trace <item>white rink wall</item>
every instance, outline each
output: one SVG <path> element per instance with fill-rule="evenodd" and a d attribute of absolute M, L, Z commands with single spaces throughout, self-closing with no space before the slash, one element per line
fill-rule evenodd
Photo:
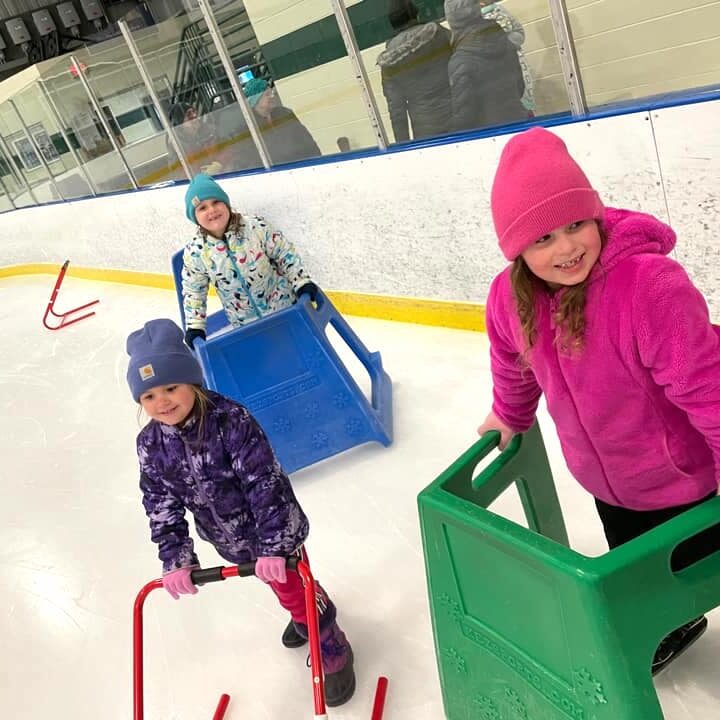
<path fill-rule="evenodd" d="M 500 153 L 509 135 L 503 135 L 284 170 L 264 172 L 221 180 L 238 210 L 262 215 L 295 242 L 315 278 L 326 289 L 484 303 L 491 279 L 504 263 L 496 245 L 489 206 L 490 187 Z M 567 124 L 553 128 L 566 142 L 607 204 L 642 210 L 669 221 L 679 234 L 675 254 L 707 297 L 715 321 L 720 321 L 720 178 L 720 100 L 704 102 Z M 0 266 L 45 262 L 60 263 L 69 258 L 73 265 L 152 272 L 169 272 L 169 256 L 192 235 L 192 227 L 184 216 L 184 185 L 17 210 L 0 216 L 3 239 Z"/>

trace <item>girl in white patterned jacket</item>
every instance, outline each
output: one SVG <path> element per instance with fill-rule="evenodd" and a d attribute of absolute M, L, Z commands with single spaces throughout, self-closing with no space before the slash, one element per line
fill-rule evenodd
<path fill-rule="evenodd" d="M 207 298 L 210 281 L 214 284 L 230 324 L 237 327 L 294 304 L 300 295 L 306 294 L 315 301 L 319 289 L 311 280 L 293 244 L 260 217 L 242 215 L 231 210 L 229 196 L 208 174 L 197 174 L 189 185 L 185 197 L 186 215 L 191 222 L 197 223 L 198 230 L 194 238 L 186 245 L 183 256 L 182 285 L 186 332 L 185 339 L 190 348 L 198 337 L 206 338 Z"/>

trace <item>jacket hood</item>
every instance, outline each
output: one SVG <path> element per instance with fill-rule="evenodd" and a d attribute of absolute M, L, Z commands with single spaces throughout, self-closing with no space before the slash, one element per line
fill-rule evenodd
<path fill-rule="evenodd" d="M 436 23 L 427 23 L 425 24 L 412 26 L 402 31 L 387 42 L 385 50 L 378 55 L 376 64 L 382 67 L 390 67 L 403 62 L 417 53 L 426 52 L 428 48 L 445 42 L 441 35 L 442 28 Z"/>
<path fill-rule="evenodd" d="M 444 7 L 446 19 L 453 33 L 461 33 L 476 25 L 488 22 L 483 16 L 482 8 L 476 0 L 445 0 Z"/>
<path fill-rule="evenodd" d="M 476 0 L 446 0 L 445 5 L 446 18 L 451 29 L 453 46 L 457 49 L 462 47 L 485 57 L 499 57 L 508 51 L 510 42 L 505 32 L 497 22 L 484 16 L 483 9 Z"/>
<path fill-rule="evenodd" d="M 607 208 L 601 225 L 605 238 L 605 243 L 598 262 L 592 272 L 591 282 L 609 271 L 622 261 L 632 256 L 649 254 L 668 255 L 676 245 L 676 232 L 666 224 L 651 215 L 629 210 Z"/>

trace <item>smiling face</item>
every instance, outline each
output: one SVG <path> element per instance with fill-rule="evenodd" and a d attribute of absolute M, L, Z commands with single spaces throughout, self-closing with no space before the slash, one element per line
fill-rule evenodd
<path fill-rule="evenodd" d="M 522 256 L 532 273 L 554 288 L 577 285 L 585 281 L 590 273 L 601 252 L 602 242 L 597 222 L 593 220 L 583 220 L 556 229 L 539 239 L 524 252 Z"/>
<path fill-rule="evenodd" d="M 221 238 L 227 228 L 230 218 L 230 211 L 227 205 L 220 200 L 214 199 L 208 199 L 203 201 L 195 207 L 195 217 L 198 224 L 209 233 L 217 238 Z"/>
<path fill-rule="evenodd" d="M 192 386 L 188 384 L 174 384 L 155 387 L 142 394 L 139 399 L 141 406 L 150 418 L 167 425 L 177 425 L 183 423 L 188 417 L 192 411 L 196 400 L 196 395 Z"/>

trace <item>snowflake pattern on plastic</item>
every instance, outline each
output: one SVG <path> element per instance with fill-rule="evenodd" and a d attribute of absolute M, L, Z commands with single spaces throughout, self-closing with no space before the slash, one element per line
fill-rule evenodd
<path fill-rule="evenodd" d="M 477 713 L 478 720 L 501 720 L 501 716 L 498 707 L 491 698 L 483 695 L 478 695 L 473 698 L 473 714 Z"/>
<path fill-rule="evenodd" d="M 526 706 L 518 693 L 513 689 L 508 687 L 505 691 L 506 700 L 510 708 L 513 719 L 522 720 L 527 720 L 528 716 Z"/>
<path fill-rule="evenodd" d="M 324 358 L 324 354 L 320 351 L 315 351 L 304 355 L 304 359 L 306 366 L 309 370 L 315 370 L 319 368 L 322 363 Z"/>
<path fill-rule="evenodd" d="M 329 437 L 326 432 L 318 431 L 313 434 L 311 440 L 312 445 L 314 449 L 319 450 L 327 447 L 329 443 Z"/>
<path fill-rule="evenodd" d="M 320 412 L 320 406 L 318 402 L 314 401 L 309 403 L 304 409 L 304 415 L 306 419 L 311 420 L 315 419 L 319 416 Z"/>
<path fill-rule="evenodd" d="M 461 621 L 462 611 L 459 603 L 448 595 L 447 593 L 443 593 L 438 596 L 438 601 L 445 609 L 449 615 L 454 621 L 459 622 Z"/>
<path fill-rule="evenodd" d="M 584 668 L 575 671 L 573 675 L 577 692 L 585 698 L 590 700 L 593 705 L 602 705 L 608 703 L 602 684 L 593 676 L 589 670 Z"/>
<path fill-rule="evenodd" d="M 292 428 L 292 424 L 289 418 L 285 416 L 279 416 L 273 420 L 273 431 L 276 433 L 285 433 L 289 432 Z"/>
<path fill-rule="evenodd" d="M 450 660 L 453 665 L 455 670 L 459 673 L 465 674 L 467 671 L 466 661 L 455 648 L 447 648 L 442 653 Z"/>
<path fill-rule="evenodd" d="M 346 391 L 342 391 L 337 393 L 333 396 L 333 402 L 334 406 L 338 409 L 343 409 L 349 405 L 351 400 L 351 396 Z"/>
<path fill-rule="evenodd" d="M 345 424 L 345 430 L 348 435 L 352 437 L 360 435 L 363 432 L 364 424 L 362 420 L 358 418 L 349 418 Z"/>

